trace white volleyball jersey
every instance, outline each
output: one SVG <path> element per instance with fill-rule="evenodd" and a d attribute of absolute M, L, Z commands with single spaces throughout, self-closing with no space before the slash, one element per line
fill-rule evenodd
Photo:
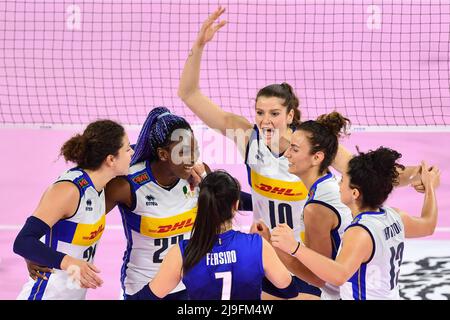
<path fill-rule="evenodd" d="M 124 255 L 121 276 L 122 288 L 126 295 L 133 295 L 153 279 L 170 247 L 184 239 L 189 239 L 192 227 L 194 223 L 197 211 L 198 187 L 191 189 L 189 181 L 180 179 L 176 185 L 169 189 L 164 188 L 158 185 L 151 171 L 150 163 L 146 161 L 132 165 L 127 178 L 131 187 L 134 202 L 131 209 L 123 205 L 119 205 L 127 240 L 127 247 Z M 181 282 L 171 293 L 177 292 L 186 289 Z"/>
<path fill-rule="evenodd" d="M 335 259 L 340 246 L 342 237 L 346 228 L 349 226 L 352 221 L 352 217 L 351 210 L 341 202 L 338 179 L 333 174 L 329 173 L 320 178 L 311 186 L 305 206 L 313 203 L 322 205 L 332 210 L 338 219 L 338 224 L 330 233 L 332 244 L 332 259 Z M 321 288 L 322 294 L 320 299 L 327 300 L 340 300 L 339 287 L 326 283 L 325 287 Z M 302 215 L 302 221 L 304 221 L 303 213 Z"/>
<path fill-rule="evenodd" d="M 249 183 L 252 189 L 252 198 L 254 217 L 255 221 L 262 219 L 271 230 L 279 223 L 286 223 L 293 229 L 297 240 L 301 239 L 300 233 L 304 230 L 301 219 L 301 214 L 307 195 L 307 189 L 301 180 L 296 176 L 288 172 L 288 160 L 283 155 L 279 156 L 273 154 L 260 136 L 257 126 L 255 125 L 251 136 L 247 146 L 245 161 L 247 167 Z"/>
<path fill-rule="evenodd" d="M 349 228 L 357 226 L 363 227 L 371 236 L 373 243 L 373 250 L 372 255 L 367 263 L 363 263 L 356 273 L 341 287 L 341 295 L 342 299 L 351 300 L 384 300 L 399 299 L 398 277 L 404 249 L 404 226 L 399 214 L 392 208 L 384 207 L 378 212 L 364 212 L 356 216 Z"/>
<path fill-rule="evenodd" d="M 84 260 L 92 263 L 93 262 L 98 243 L 105 228 L 105 198 L 104 191 L 98 192 L 95 188 L 88 174 L 79 168 L 74 168 L 65 172 L 58 178 L 57 182 L 68 181 L 74 183 L 78 188 L 80 192 L 80 199 L 78 207 L 75 213 L 72 217 L 60 220 L 50 229 L 49 233 L 44 236 L 40 239 L 43 243 L 57 251 L 67 254 L 75 258 Z M 39 279 L 35 281 L 30 278 L 23 288 L 17 299 L 40 300 L 56 299 L 69 300 L 85 299 L 87 289 L 79 288 L 71 281 L 66 271 L 54 269 L 54 273 L 46 273 L 48 280 Z"/>

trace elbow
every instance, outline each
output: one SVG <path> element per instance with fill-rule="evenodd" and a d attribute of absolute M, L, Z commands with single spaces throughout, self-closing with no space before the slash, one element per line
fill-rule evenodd
<path fill-rule="evenodd" d="M 200 92 L 200 90 L 198 86 L 194 86 L 190 88 L 185 88 L 187 87 L 180 86 L 178 89 L 177 94 L 180 99 L 185 103 L 187 104 L 187 101 L 195 94 L 199 92 Z"/>
<path fill-rule="evenodd" d="M 186 102 L 191 95 L 193 94 L 194 90 L 188 90 L 184 88 L 180 87 L 179 88 L 177 93 L 179 98 L 184 102 Z"/>
<path fill-rule="evenodd" d="M 184 102 L 186 98 L 187 94 L 186 95 L 186 90 L 184 90 L 180 87 L 177 92 L 178 97 Z"/>
<path fill-rule="evenodd" d="M 337 273 L 335 278 L 331 281 L 329 282 L 333 285 L 339 287 L 343 285 L 348 281 L 349 277 L 346 273 L 342 272 L 338 272 L 340 273 Z"/>
<path fill-rule="evenodd" d="M 325 286 L 326 282 L 322 280 L 320 280 L 314 285 L 317 287 L 321 288 Z"/>
<path fill-rule="evenodd" d="M 429 219 L 426 223 L 423 228 L 423 232 L 422 236 L 430 236 L 434 234 L 437 224 L 437 219 Z"/>
<path fill-rule="evenodd" d="M 14 253 L 23 257 L 24 257 L 24 250 L 23 250 L 25 246 L 23 245 L 24 241 L 24 240 L 20 235 L 18 236 L 17 236 L 14 242 L 13 247 L 13 251 Z"/>
<path fill-rule="evenodd" d="M 434 224 L 430 226 L 425 230 L 425 232 L 424 236 L 430 236 L 434 234 L 436 228 L 436 224 Z"/>

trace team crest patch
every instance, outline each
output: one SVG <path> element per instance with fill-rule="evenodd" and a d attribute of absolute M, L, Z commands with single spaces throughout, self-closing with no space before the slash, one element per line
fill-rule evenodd
<path fill-rule="evenodd" d="M 89 184 L 87 180 L 85 178 L 82 178 L 78 179 L 76 183 L 82 188 L 86 188 Z"/>
<path fill-rule="evenodd" d="M 149 181 L 150 179 L 149 175 L 145 172 L 133 177 L 132 179 L 135 183 L 140 185 L 145 183 Z"/>

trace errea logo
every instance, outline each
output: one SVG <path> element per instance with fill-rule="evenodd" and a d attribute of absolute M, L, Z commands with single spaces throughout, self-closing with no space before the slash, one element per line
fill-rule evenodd
<path fill-rule="evenodd" d="M 87 199 L 86 201 L 86 205 L 85 210 L 88 211 L 93 211 L 92 202 L 92 200 L 91 199 Z"/>

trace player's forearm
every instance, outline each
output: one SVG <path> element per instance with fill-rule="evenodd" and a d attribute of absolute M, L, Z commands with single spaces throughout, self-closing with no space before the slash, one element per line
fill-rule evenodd
<path fill-rule="evenodd" d="M 318 277 L 310 270 L 297 259 L 280 250 L 276 248 L 275 250 L 278 256 L 283 263 L 290 272 L 299 278 L 317 287 L 323 287 L 326 283 Z"/>
<path fill-rule="evenodd" d="M 339 144 L 337 153 L 335 159 L 332 164 L 332 167 L 341 173 L 346 173 L 348 166 L 349 161 L 350 161 L 353 156 L 343 145 Z"/>
<path fill-rule="evenodd" d="M 178 91 L 178 95 L 183 101 L 187 99 L 192 93 L 199 89 L 200 72 L 202 53 L 203 53 L 204 45 L 199 45 L 196 41 L 192 48 L 189 52 L 189 55 L 185 63 L 182 73 Z"/>
<path fill-rule="evenodd" d="M 296 253 L 295 257 L 300 261 L 310 270 L 317 276 L 324 281 L 336 286 L 340 286 L 344 284 L 351 276 L 345 268 L 340 264 L 335 261 L 315 252 L 312 250 L 302 245 Z"/>
<path fill-rule="evenodd" d="M 436 196 L 434 188 L 426 188 L 423 206 L 421 214 L 421 219 L 424 223 L 424 236 L 432 235 L 434 232 L 437 224 L 437 220 L 438 212 Z"/>

